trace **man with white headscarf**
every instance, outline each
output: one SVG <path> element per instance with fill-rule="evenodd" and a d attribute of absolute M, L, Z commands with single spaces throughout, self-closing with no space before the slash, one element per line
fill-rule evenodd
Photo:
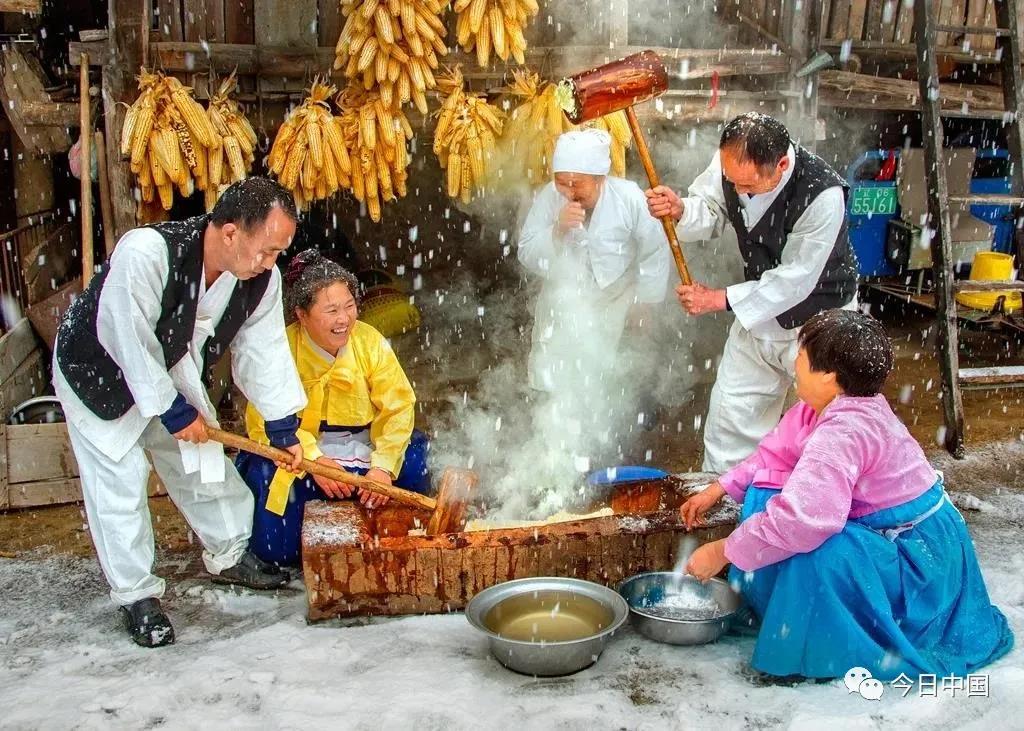
<path fill-rule="evenodd" d="M 524 224 L 518 243 L 518 259 L 529 271 L 545 279 L 536 307 L 529 364 L 530 386 L 537 390 L 551 392 L 573 387 L 594 372 L 595 361 L 611 365 L 632 307 L 637 321 L 647 305 L 660 302 L 665 298 L 670 267 L 670 254 L 661 224 L 648 215 L 645 193 L 632 181 L 610 176 L 610 136 L 603 130 L 585 129 L 566 132 L 557 139 L 552 164 L 553 180 L 538 192 Z"/>

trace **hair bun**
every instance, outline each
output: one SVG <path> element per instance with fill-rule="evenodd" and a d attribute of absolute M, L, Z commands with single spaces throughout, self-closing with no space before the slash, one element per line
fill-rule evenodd
<path fill-rule="evenodd" d="M 294 257 L 289 264 L 284 276 L 284 281 L 287 286 L 294 286 L 299 279 L 306 268 L 323 258 L 321 254 L 315 249 L 307 249 Z"/>

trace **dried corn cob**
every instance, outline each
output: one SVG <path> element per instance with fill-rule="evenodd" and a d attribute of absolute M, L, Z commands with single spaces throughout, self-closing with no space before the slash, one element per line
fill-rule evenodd
<path fill-rule="evenodd" d="M 449 196 L 468 202 L 472 197 L 474 188 L 479 190 L 483 187 L 493 155 L 497 136 L 501 133 L 503 124 L 501 111 L 488 103 L 482 95 L 467 93 L 462 72 L 458 67 L 453 70 L 447 69 L 440 75 L 438 88 L 443 100 L 434 137 L 433 150 L 443 168 L 447 168 L 446 187 Z"/>

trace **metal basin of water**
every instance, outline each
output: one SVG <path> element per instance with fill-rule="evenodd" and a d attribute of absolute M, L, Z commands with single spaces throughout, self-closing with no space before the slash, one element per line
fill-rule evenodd
<path fill-rule="evenodd" d="M 510 581 L 495 585 L 475 595 L 466 608 L 466 617 L 471 624 L 487 636 L 491 653 L 506 667 L 517 672 L 535 676 L 558 676 L 578 672 L 597 660 L 610 637 L 628 618 L 629 611 L 625 600 L 613 590 L 595 583 L 575 579 L 552 577 L 537 577 Z"/>
<path fill-rule="evenodd" d="M 740 596 L 723 580 L 714 577 L 704 584 L 694 578 L 670 572 L 652 572 L 637 575 L 625 580 L 619 587 L 619 592 L 629 605 L 632 623 L 640 633 L 655 641 L 678 645 L 698 645 L 716 641 L 728 628 L 741 603 Z M 693 607 L 686 607 L 672 602 L 672 598 L 684 594 L 695 599 Z"/>

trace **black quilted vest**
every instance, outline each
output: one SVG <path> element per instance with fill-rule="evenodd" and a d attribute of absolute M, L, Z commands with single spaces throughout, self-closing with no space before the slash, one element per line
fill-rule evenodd
<path fill-rule="evenodd" d="M 849 188 L 844 179 L 819 157 L 795 144 L 795 161 L 793 173 L 783 190 L 753 228 L 747 229 L 736 189 L 723 175 L 722 181 L 728 217 L 736 231 L 744 266 L 744 273 L 746 281 L 758 281 L 764 272 L 779 266 L 783 248 L 795 224 L 819 194 L 830 187 L 841 186 L 846 197 Z M 841 307 L 850 302 L 856 291 L 858 278 L 858 265 L 848 237 L 848 227 L 844 209 L 843 222 L 824 269 L 814 289 L 806 299 L 777 317 L 778 324 L 787 329 L 799 328 L 812 316 L 824 310 Z"/>
<path fill-rule="evenodd" d="M 135 402 L 119 365 L 102 346 L 97 335 L 97 315 L 100 296 L 110 268 L 106 267 L 91 280 L 89 287 L 69 307 L 59 328 L 55 348 L 57 361 L 66 380 L 84 404 L 100 418 L 111 420 L 124 416 Z M 203 268 L 203 237 L 209 221 L 205 215 L 181 221 L 157 224 L 150 227 L 160 233 L 167 245 L 169 274 L 162 296 L 161 313 L 154 332 L 163 352 L 164 365 L 169 369 L 187 355 L 193 335 Z M 256 309 L 267 288 L 271 274 L 269 270 L 255 278 L 237 283 L 224 313 L 204 347 L 202 372 L 205 384 L 209 386 L 213 367 L 226 351 L 242 325 Z"/>

